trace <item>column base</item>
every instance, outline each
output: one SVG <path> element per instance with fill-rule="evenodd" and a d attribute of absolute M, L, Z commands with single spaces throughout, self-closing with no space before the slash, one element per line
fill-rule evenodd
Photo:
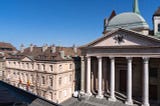
<path fill-rule="evenodd" d="M 93 93 L 90 92 L 86 93 L 86 96 L 92 96 L 92 94 Z"/>
<path fill-rule="evenodd" d="M 101 99 L 105 96 L 102 95 L 96 95 L 96 98 Z"/>
<path fill-rule="evenodd" d="M 126 101 L 125 104 L 128 105 L 133 105 L 133 101 L 132 100 L 130 101 Z"/>
<path fill-rule="evenodd" d="M 107 100 L 114 102 L 116 101 L 116 98 L 115 97 L 111 97 Z"/>
<path fill-rule="evenodd" d="M 150 106 L 150 104 L 148 103 L 147 104 L 143 104 L 140 106 Z"/>
<path fill-rule="evenodd" d="M 84 90 L 82 90 L 81 89 L 80 94 L 84 95 L 82 94 L 85 94 Z"/>

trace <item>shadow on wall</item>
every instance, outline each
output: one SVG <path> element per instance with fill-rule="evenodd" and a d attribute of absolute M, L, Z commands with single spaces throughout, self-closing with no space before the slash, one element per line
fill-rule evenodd
<path fill-rule="evenodd" d="M 55 103 L 47 100 L 38 96 L 35 95 L 31 93 L 15 87 L 4 82 L 0 81 L 0 106 L 62 106 L 60 105 Z"/>

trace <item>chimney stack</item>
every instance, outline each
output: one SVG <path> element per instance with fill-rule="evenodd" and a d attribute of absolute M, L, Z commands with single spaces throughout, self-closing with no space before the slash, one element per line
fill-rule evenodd
<path fill-rule="evenodd" d="M 42 51 L 45 52 L 47 50 L 48 46 L 46 43 L 42 48 Z"/>
<path fill-rule="evenodd" d="M 24 51 L 24 45 L 22 43 L 20 47 L 20 52 L 23 53 Z"/>
<path fill-rule="evenodd" d="M 77 48 L 74 43 L 73 47 L 74 53 L 77 53 Z"/>
<path fill-rule="evenodd" d="M 34 45 L 32 44 L 30 44 L 30 52 L 32 52 L 34 47 Z"/>
<path fill-rule="evenodd" d="M 56 47 L 57 46 L 53 45 L 51 47 L 51 52 L 54 53 L 56 52 Z"/>

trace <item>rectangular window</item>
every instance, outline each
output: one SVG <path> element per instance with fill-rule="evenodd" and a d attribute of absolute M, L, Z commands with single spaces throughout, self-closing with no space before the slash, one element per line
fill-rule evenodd
<path fill-rule="evenodd" d="M 45 70 L 45 64 L 42 65 L 44 72 Z"/>
<path fill-rule="evenodd" d="M 37 67 L 39 71 L 40 69 L 40 64 L 37 64 Z"/>
<path fill-rule="evenodd" d="M 150 68 L 149 73 L 150 77 L 155 78 L 159 77 L 158 76 L 158 68 Z"/>
<path fill-rule="evenodd" d="M 59 85 L 61 85 L 62 81 L 62 77 L 59 77 Z"/>
<path fill-rule="evenodd" d="M 69 76 L 69 80 L 71 83 L 72 79 L 72 75 Z"/>
<path fill-rule="evenodd" d="M 42 76 L 42 84 L 45 84 L 45 78 L 46 77 Z"/>
<path fill-rule="evenodd" d="M 69 69 L 72 69 L 72 64 L 70 64 L 69 67 Z"/>
<path fill-rule="evenodd" d="M 34 64 L 32 64 L 32 69 L 34 69 Z"/>
<path fill-rule="evenodd" d="M 29 63 L 26 63 L 27 67 L 28 70 L 29 68 Z"/>

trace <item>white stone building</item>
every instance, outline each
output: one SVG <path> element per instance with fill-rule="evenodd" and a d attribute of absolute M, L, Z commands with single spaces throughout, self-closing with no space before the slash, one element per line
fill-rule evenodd
<path fill-rule="evenodd" d="M 120 94 L 126 96 L 125 103 L 129 105 L 133 105 L 135 100 L 139 101 L 144 106 L 148 106 L 153 103 L 160 104 L 160 38 L 159 40 L 160 32 L 160 8 L 154 13 L 153 17 L 154 27 L 154 31 L 150 31 L 149 26 L 144 19 L 140 14 L 138 7 L 138 0 L 134 0 L 134 7 L 133 12 L 127 12 L 116 15 L 114 10 L 111 15 L 108 19 L 105 19 L 103 35 L 99 38 L 92 42 L 85 45 L 81 47 L 82 51 L 81 62 L 81 93 L 88 96 L 95 95 L 98 99 L 106 98 L 113 102 L 117 100 L 116 95 Z M 109 93 L 109 97 L 105 96 Z M 151 32 L 154 32 L 152 36 Z"/>

